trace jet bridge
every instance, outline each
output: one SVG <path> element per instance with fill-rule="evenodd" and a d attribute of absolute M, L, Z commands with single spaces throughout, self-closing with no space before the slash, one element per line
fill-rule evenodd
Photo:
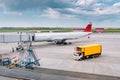
<path fill-rule="evenodd" d="M 0 36 L 0 43 L 7 43 L 20 42 L 29 42 L 34 40 L 34 34 L 32 33 L 15 33 L 13 34 L 9 33 L 11 34 L 5 33 L 1 33 Z"/>

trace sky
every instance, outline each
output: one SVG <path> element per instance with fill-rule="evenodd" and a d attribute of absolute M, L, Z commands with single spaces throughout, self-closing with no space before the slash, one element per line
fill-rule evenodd
<path fill-rule="evenodd" d="M 0 0 L 0 27 L 84 27 L 89 23 L 91 22 L 93 25 L 93 27 L 116 27 L 120 28 L 120 0 Z"/>

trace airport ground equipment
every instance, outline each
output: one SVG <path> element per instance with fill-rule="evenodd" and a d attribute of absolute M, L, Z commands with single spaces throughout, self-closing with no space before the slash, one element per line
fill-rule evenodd
<path fill-rule="evenodd" d="M 8 66 L 12 61 L 12 60 L 16 58 L 16 57 L 11 58 L 7 57 L 8 58 L 3 58 L 2 61 L 3 66 Z"/>
<path fill-rule="evenodd" d="M 36 65 L 40 66 L 40 63 L 37 61 L 39 61 L 36 56 L 33 50 L 32 49 L 28 49 L 27 52 L 30 53 L 28 54 L 32 56 Z"/>
<path fill-rule="evenodd" d="M 80 60 L 88 58 L 92 58 L 97 57 L 100 55 L 101 55 L 102 49 L 102 45 L 100 44 L 89 44 L 91 45 L 78 46 L 75 48 L 74 59 L 76 60 Z"/>
<path fill-rule="evenodd" d="M 11 69 L 19 66 L 18 63 L 19 63 L 19 59 L 15 60 L 13 61 L 15 62 L 13 62 L 8 65 L 9 69 Z"/>
<path fill-rule="evenodd" d="M 28 50 L 24 50 L 19 53 L 19 61 L 20 59 L 19 63 L 19 67 L 23 67 L 31 69 L 33 69 L 33 66 L 37 66 L 35 65 L 40 66 L 39 59 L 38 60 L 33 50 L 31 49 L 26 49 Z"/>
<path fill-rule="evenodd" d="M 25 68 L 29 69 L 33 69 L 31 70 L 35 69 L 33 67 L 36 63 L 37 62 L 40 60 L 35 60 L 37 61 L 31 62 L 30 61 L 26 63 Z"/>

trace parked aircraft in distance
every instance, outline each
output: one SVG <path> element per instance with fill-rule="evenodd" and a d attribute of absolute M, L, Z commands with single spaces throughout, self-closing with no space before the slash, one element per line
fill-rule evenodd
<path fill-rule="evenodd" d="M 92 24 L 88 24 L 84 30 L 82 31 L 84 32 L 70 32 L 56 33 L 35 33 L 33 37 L 32 35 L 32 41 L 37 42 L 47 41 L 50 42 L 55 42 L 57 44 L 67 44 L 66 40 L 69 40 L 76 39 L 90 35 L 92 32 L 91 33 L 92 29 Z"/>

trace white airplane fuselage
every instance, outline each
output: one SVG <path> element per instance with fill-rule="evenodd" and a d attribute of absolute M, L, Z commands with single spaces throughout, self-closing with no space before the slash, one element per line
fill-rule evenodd
<path fill-rule="evenodd" d="M 66 40 L 76 39 L 86 36 L 90 35 L 92 32 L 66 32 L 62 33 L 35 33 L 35 37 L 34 35 L 35 39 L 34 41 L 36 42 L 45 41 L 51 41 L 62 42 L 63 41 L 64 42 Z"/>
<path fill-rule="evenodd" d="M 82 31 L 84 32 L 65 32 L 61 33 L 63 32 L 59 33 L 35 33 L 34 37 L 34 41 L 38 42 L 43 41 L 50 41 L 48 42 L 52 41 L 51 42 L 53 41 L 57 44 L 66 44 L 65 40 L 66 41 L 67 40 L 76 39 L 86 36 L 90 35 L 92 32 L 91 33 L 92 29 L 92 24 L 88 24 L 84 30 Z"/>

